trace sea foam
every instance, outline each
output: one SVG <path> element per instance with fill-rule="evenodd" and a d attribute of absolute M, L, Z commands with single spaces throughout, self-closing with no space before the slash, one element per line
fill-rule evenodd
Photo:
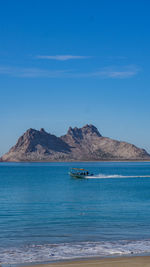
<path fill-rule="evenodd" d="M 97 174 L 99 175 L 87 176 L 85 177 L 88 179 L 105 179 L 112 178 L 110 179 L 115 178 L 150 178 L 150 175 L 123 175 L 113 174 L 109 175 L 101 174 Z"/>
<path fill-rule="evenodd" d="M 136 241 L 122 240 L 124 241 L 104 242 L 89 242 L 73 243 L 51 244 L 31 245 L 18 248 L 0 249 L 0 264 L 18 264 L 27 263 L 42 262 L 60 260 L 80 258 L 97 257 L 119 256 L 124 255 L 131 255 L 150 254 L 150 240 L 142 240 Z"/>

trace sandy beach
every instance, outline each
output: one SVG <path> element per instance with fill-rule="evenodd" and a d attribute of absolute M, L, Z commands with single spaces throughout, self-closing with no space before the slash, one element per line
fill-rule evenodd
<path fill-rule="evenodd" d="M 34 265 L 37 267 L 77 267 L 87 267 L 85 266 L 92 267 L 99 267 L 97 266 L 104 267 L 133 267 L 137 266 L 144 267 L 150 267 L 150 256 L 138 256 L 134 257 L 126 257 L 116 258 L 98 259 L 87 260 L 71 261 L 57 263 L 41 264 Z M 33 265 L 29 266 L 28 264 L 28 267 L 33 267 Z"/>

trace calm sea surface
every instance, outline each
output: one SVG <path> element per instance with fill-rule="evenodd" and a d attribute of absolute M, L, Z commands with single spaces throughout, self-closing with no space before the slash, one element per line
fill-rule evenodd
<path fill-rule="evenodd" d="M 38 262 L 92 256 L 112 256 L 150 253 L 150 163 L 145 163 L 0 163 L 0 263 L 7 264 L 18 264 L 26 262 Z M 93 178 L 89 179 L 77 179 L 69 177 L 68 172 L 70 167 L 84 167 L 94 174 Z"/>

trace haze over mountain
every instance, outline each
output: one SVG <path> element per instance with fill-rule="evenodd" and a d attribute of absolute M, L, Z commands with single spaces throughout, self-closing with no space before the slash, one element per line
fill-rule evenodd
<path fill-rule="evenodd" d="M 67 134 L 63 136 L 59 137 L 46 132 L 42 127 L 40 131 L 33 129 L 28 129 L 18 140 L 15 146 L 10 149 L 9 152 L 2 156 L 1 161 L 87 161 L 110 160 L 150 160 L 150 155 L 146 151 L 126 142 L 122 142 L 105 137 L 101 135 L 96 127 L 92 125 L 86 125 L 81 128 L 69 128 Z"/>

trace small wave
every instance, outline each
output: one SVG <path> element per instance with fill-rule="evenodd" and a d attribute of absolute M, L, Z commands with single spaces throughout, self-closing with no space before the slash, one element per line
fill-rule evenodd
<path fill-rule="evenodd" d="M 92 242 L 70 243 L 56 244 L 34 245 L 26 246 L 19 248 L 4 249 L 0 248 L 0 264 L 19 264 L 26 263 L 43 262 L 55 260 L 61 260 L 77 258 L 98 257 L 126 255 L 132 254 L 136 255 L 145 254 L 150 254 L 150 240 L 135 241 L 123 240 L 125 241 L 103 242 Z"/>
<path fill-rule="evenodd" d="M 116 174 L 112 175 L 98 174 L 99 175 L 90 176 L 86 176 L 87 179 L 105 179 L 112 178 L 110 179 L 115 178 L 150 178 L 150 175 L 126 175 L 128 176 L 122 175 L 118 175 Z"/>

